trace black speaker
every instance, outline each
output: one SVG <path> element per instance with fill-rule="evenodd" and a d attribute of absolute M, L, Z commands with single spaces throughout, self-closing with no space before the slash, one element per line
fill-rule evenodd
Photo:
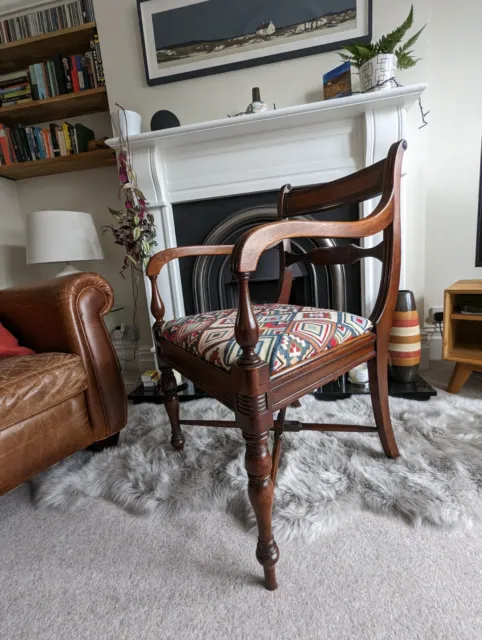
<path fill-rule="evenodd" d="M 151 131 L 153 131 L 176 127 L 180 126 L 180 122 L 178 118 L 171 112 L 167 110 L 160 110 L 153 115 L 151 121 Z"/>

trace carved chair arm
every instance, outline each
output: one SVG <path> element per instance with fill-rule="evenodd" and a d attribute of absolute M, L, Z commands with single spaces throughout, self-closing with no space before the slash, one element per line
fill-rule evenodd
<path fill-rule="evenodd" d="M 362 220 L 346 222 L 328 221 L 281 221 L 260 226 L 248 232 L 236 243 L 231 259 L 232 272 L 239 284 L 238 312 L 235 329 L 235 337 L 242 350 L 238 364 L 248 366 L 260 364 L 260 358 L 255 354 L 259 333 L 256 318 L 251 304 L 248 284 L 250 275 L 256 270 L 260 256 L 267 249 L 291 238 L 334 238 L 357 239 L 375 235 L 383 231 L 386 237 L 387 257 L 384 261 L 382 283 L 374 312 L 374 319 L 383 321 L 382 329 L 386 330 L 390 320 L 390 312 L 394 306 L 398 286 L 400 266 L 399 213 L 401 168 L 403 155 L 406 145 L 404 140 L 391 146 L 387 159 L 382 165 L 373 167 L 376 185 L 368 184 L 366 191 L 362 184 L 348 185 L 356 201 L 378 192 L 378 182 L 381 178 L 381 199 L 372 214 Z M 278 212 L 282 215 L 293 215 L 304 213 L 305 202 L 301 199 L 292 212 L 289 208 L 289 189 L 285 188 L 281 193 Z M 332 194 L 334 198 L 319 197 L 318 202 L 308 202 L 311 208 L 320 211 L 331 208 L 340 197 L 336 188 Z M 333 184 L 322 187 L 329 194 Z M 383 166 L 383 175 L 377 177 Z"/>
<path fill-rule="evenodd" d="M 374 235 L 384 230 L 391 224 L 393 215 L 391 204 L 391 198 L 382 198 L 380 204 L 371 215 L 361 220 L 349 222 L 292 220 L 283 221 L 261 225 L 246 233 L 236 244 L 233 251 L 231 263 L 233 274 L 242 273 L 251 273 L 256 270 L 259 259 L 263 252 L 285 240 L 293 238 L 349 238 L 358 239 Z"/>
<path fill-rule="evenodd" d="M 150 260 L 147 269 L 147 275 L 151 282 L 152 293 L 151 308 L 152 313 L 156 321 L 156 326 L 161 326 L 164 318 L 165 311 L 165 307 L 160 295 L 157 284 L 157 278 L 162 268 L 168 263 L 176 259 L 183 257 L 206 255 L 230 255 L 234 249 L 234 245 L 220 245 L 212 246 L 208 245 L 204 246 L 191 246 L 177 247 L 161 251 L 154 255 Z"/>
<path fill-rule="evenodd" d="M 380 202 L 372 214 L 361 220 L 347 222 L 325 221 L 288 220 L 260 226 L 248 232 L 236 243 L 231 262 L 233 274 L 251 273 L 255 271 L 261 254 L 267 249 L 283 241 L 292 238 L 333 238 L 358 239 L 374 235 L 386 229 L 393 223 L 395 211 L 399 208 L 399 195 L 402 159 L 407 145 L 405 141 L 401 141 L 391 146 L 387 159 L 381 164 L 374 165 L 371 170 L 376 170 L 375 175 L 383 168 Z M 279 208 L 287 208 L 289 215 L 299 215 L 304 212 L 301 204 L 298 211 L 291 211 L 289 206 L 290 196 L 289 188 L 285 188 L 281 193 Z M 310 203 L 312 210 L 322 211 L 333 208 L 333 201 L 320 196 L 318 208 Z M 333 190 L 338 204 L 338 190 L 332 187 L 344 181 L 337 181 L 322 186 L 324 190 Z M 363 192 L 363 196 L 374 195 L 369 184 L 367 193 L 360 187 L 357 197 Z M 365 176 L 363 171 L 358 174 L 358 178 Z M 351 182 L 349 177 L 345 182 Z"/>

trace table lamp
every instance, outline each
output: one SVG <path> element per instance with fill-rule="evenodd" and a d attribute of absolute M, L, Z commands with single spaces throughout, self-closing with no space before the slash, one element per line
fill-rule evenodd
<path fill-rule="evenodd" d="M 58 277 L 81 272 L 70 263 L 78 261 L 103 260 L 103 254 L 96 229 L 91 215 L 87 213 L 71 211 L 34 211 L 27 216 L 27 264 L 64 262 L 66 267 L 56 275 Z"/>

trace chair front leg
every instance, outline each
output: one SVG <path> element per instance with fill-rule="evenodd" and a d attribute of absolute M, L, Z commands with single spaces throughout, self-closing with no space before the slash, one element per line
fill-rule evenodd
<path fill-rule="evenodd" d="M 274 486 L 271 477 L 271 455 L 269 449 L 269 433 L 273 426 L 273 413 L 264 408 L 260 411 L 261 406 L 266 402 L 266 396 L 261 396 L 238 396 L 238 411 L 236 411 L 236 422 L 242 430 L 246 446 L 245 466 L 248 473 L 248 497 L 256 517 L 258 528 L 258 545 L 256 549 L 256 558 L 263 568 L 266 588 L 272 591 L 277 588 L 275 566 L 279 559 L 279 551 L 273 536 L 272 521 L 272 516 L 274 497 Z"/>
<path fill-rule="evenodd" d="M 245 463 L 249 481 L 248 486 L 248 495 L 256 517 L 258 529 L 258 541 L 256 555 L 258 562 L 263 566 L 265 578 L 265 584 L 268 591 L 277 589 L 275 566 L 279 558 L 279 551 L 272 532 L 272 511 L 274 499 L 274 487 L 271 478 L 271 457 L 268 446 L 269 430 L 259 435 L 255 436 L 243 433 L 246 444 L 246 452 Z"/>

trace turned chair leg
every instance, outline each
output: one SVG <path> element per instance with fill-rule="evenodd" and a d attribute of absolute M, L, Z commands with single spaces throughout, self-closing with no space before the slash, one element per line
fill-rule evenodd
<path fill-rule="evenodd" d="M 286 408 L 280 410 L 275 424 L 274 437 L 274 443 L 273 447 L 272 460 L 271 479 L 274 487 L 276 485 L 276 481 L 279 465 L 283 436 L 283 432 L 284 424 L 286 413 Z"/>
<path fill-rule="evenodd" d="M 387 356 L 379 352 L 376 357 L 368 362 L 369 379 L 372 404 L 376 424 L 383 449 L 387 457 L 391 458 L 395 458 L 399 456 L 399 452 L 393 431 L 390 414 L 388 394 L 388 361 Z"/>
<path fill-rule="evenodd" d="M 171 425 L 171 444 L 176 451 L 182 452 L 184 448 L 185 439 L 180 426 L 179 407 L 179 400 L 177 392 L 177 382 L 171 367 L 161 367 L 161 389 L 164 395 L 164 403 Z"/>
<path fill-rule="evenodd" d="M 274 487 L 271 478 L 271 458 L 268 445 L 269 439 L 269 431 L 257 435 L 242 433 L 246 443 L 246 451 L 245 464 L 248 475 L 248 495 L 256 517 L 258 528 L 258 541 L 256 555 L 258 562 L 264 567 L 265 585 L 268 590 L 273 590 L 277 589 L 275 566 L 279 558 L 279 551 L 273 536 L 272 527 L 272 510 L 274 499 Z"/>

